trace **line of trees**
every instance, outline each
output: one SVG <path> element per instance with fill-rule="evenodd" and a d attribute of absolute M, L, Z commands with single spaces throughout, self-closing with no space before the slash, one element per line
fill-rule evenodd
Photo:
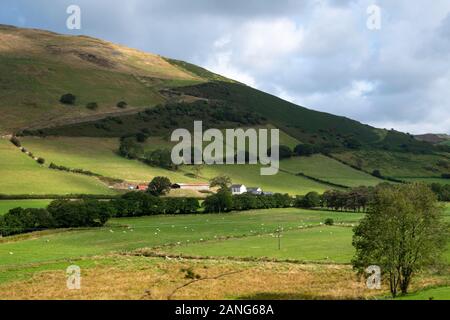
<path fill-rule="evenodd" d="M 207 197 L 203 203 L 204 211 L 206 213 L 219 213 L 233 211 L 242 211 L 256 209 L 283 208 L 291 207 L 293 203 L 293 198 L 287 194 L 259 195 L 248 194 L 232 195 L 227 189 L 220 189 L 217 193 Z"/>
<path fill-rule="evenodd" d="M 24 209 L 19 207 L 12 209 L 7 213 L 0 217 L 0 235 L 6 236 L 48 229 L 65 228 L 99 227 L 104 225 L 110 217 L 114 215 L 114 209 L 109 202 L 89 199 L 75 201 L 67 200 L 56 200 L 50 203 L 47 207 L 42 209 L 30 208 Z"/>

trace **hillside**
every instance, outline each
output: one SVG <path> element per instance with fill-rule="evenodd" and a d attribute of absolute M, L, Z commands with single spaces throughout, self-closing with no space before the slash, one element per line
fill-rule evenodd
<path fill-rule="evenodd" d="M 128 103 L 128 111 L 137 108 L 153 106 L 165 102 L 166 98 L 159 93 L 161 86 L 169 87 L 175 84 L 191 84 L 205 81 L 214 76 L 210 73 L 185 66 L 186 69 L 157 55 L 146 53 L 104 41 L 85 36 L 68 36 L 40 30 L 24 29 L 0 25 L 0 86 L 2 94 L 2 102 L 0 112 L 4 115 L 0 121 L 0 132 L 8 132 L 26 127 L 43 126 L 55 121 L 70 120 L 113 112 L 119 113 L 124 110 L 116 108 L 117 102 L 124 101 Z M 65 93 L 73 93 L 77 98 L 74 106 L 64 106 L 58 100 Z M 88 110 L 85 105 L 91 102 L 97 102 L 98 110 Z"/>
<path fill-rule="evenodd" d="M 24 29 L 0 25 L 0 91 L 3 99 L 0 108 L 0 135 L 17 134 L 25 147 L 36 155 L 46 159 L 45 165 L 40 165 L 3 140 L 0 152 L 5 162 L 2 171 L 3 179 L 0 192 L 10 194 L 39 192 L 44 193 L 112 193 L 105 182 L 95 177 L 48 169 L 50 162 L 74 169 L 88 170 L 109 179 L 119 179 L 131 183 L 147 182 L 155 176 L 166 176 L 177 182 L 203 182 L 217 175 L 227 174 L 237 183 L 258 186 L 270 191 L 303 194 L 309 191 L 321 192 L 334 187 L 350 187 L 362 185 L 374 185 L 385 181 L 371 176 L 372 171 L 378 169 L 387 177 L 398 177 L 408 179 L 438 179 L 449 170 L 448 149 L 444 144 L 437 146 L 401 132 L 378 129 L 351 119 L 305 108 L 213 73 L 196 65 L 143 52 L 87 36 L 68 36 L 40 30 Z M 327 156 L 318 154 L 312 157 L 295 157 L 282 161 L 280 173 L 274 177 L 260 177 L 258 166 L 207 166 L 196 177 L 191 167 L 182 167 L 177 171 L 170 171 L 118 156 L 120 138 L 127 137 L 132 139 L 143 134 L 147 140 L 141 143 L 144 150 L 169 149 L 172 145 L 167 139 L 176 128 L 191 128 L 194 120 L 203 120 L 204 128 L 280 128 L 280 142 L 293 150 L 297 144 L 309 144 Z M 75 95 L 74 104 L 60 103 L 61 96 L 68 93 Z M 40 178 L 47 182 L 43 188 Z"/>

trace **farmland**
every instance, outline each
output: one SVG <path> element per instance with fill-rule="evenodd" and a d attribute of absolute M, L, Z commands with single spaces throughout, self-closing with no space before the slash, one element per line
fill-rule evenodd
<path fill-rule="evenodd" d="M 22 153 L 7 140 L 0 139 L 0 174 L 1 180 L 0 189 L 0 193 L 7 194 L 72 194 L 77 193 L 100 194 L 114 194 L 105 184 L 95 178 L 66 172 L 60 172 L 48 169 L 40 165 L 35 161 L 26 155 Z"/>
<path fill-rule="evenodd" d="M 316 155 L 309 157 L 297 157 L 281 161 L 281 168 L 286 171 L 295 174 L 302 173 L 315 178 L 341 185 L 352 187 L 357 187 L 362 185 L 369 186 L 373 186 L 383 182 L 383 181 L 363 172 L 359 171 L 323 155 Z"/>
<path fill-rule="evenodd" d="M 355 298 L 379 296 L 388 293 L 368 291 L 361 282 L 356 279 L 349 263 L 353 254 L 351 225 L 355 225 L 363 215 L 357 213 L 316 211 L 289 208 L 261 210 L 223 214 L 207 214 L 111 219 L 105 227 L 97 229 L 63 230 L 40 232 L 7 238 L 0 240 L 0 298 L 21 298 L 25 297 L 42 298 L 137 298 L 166 299 L 175 286 L 185 282 L 181 269 L 190 268 L 205 277 L 235 271 L 239 277 L 229 276 L 219 283 L 205 281 L 174 296 L 176 298 L 270 298 L 313 299 L 321 297 L 334 298 Z M 86 286 L 82 293 L 64 291 L 64 269 L 71 264 L 79 265 L 83 270 L 83 282 Z M 412 286 L 419 291 L 422 286 L 447 284 L 446 276 L 426 275 Z M 322 223 L 328 218 L 333 218 L 336 226 L 326 226 Z M 283 228 L 279 250 L 276 229 Z M 153 288 L 151 297 L 144 295 L 149 286 Z M 181 254 L 192 258 L 180 260 L 175 257 Z M 164 280 L 155 284 L 154 280 L 160 277 Z M 332 284 L 342 289 L 335 290 Z"/>
<path fill-rule="evenodd" d="M 44 208 L 48 205 L 51 200 L 41 199 L 43 200 L 40 199 L 36 200 L 0 200 L 0 215 L 2 215 L 9 211 L 11 209 L 19 207 L 26 208 Z"/>

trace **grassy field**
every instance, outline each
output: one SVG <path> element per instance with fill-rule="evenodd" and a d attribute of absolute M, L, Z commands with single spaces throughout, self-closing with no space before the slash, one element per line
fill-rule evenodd
<path fill-rule="evenodd" d="M 0 215 L 2 215 L 6 213 L 11 209 L 19 207 L 26 208 L 45 208 L 51 201 L 52 200 L 40 199 L 36 200 L 32 199 L 33 200 L 0 200 Z"/>
<path fill-rule="evenodd" d="M 218 175 L 229 175 L 234 183 L 241 183 L 250 186 L 259 186 L 268 191 L 295 194 L 302 194 L 312 191 L 324 192 L 329 186 L 316 182 L 284 172 L 280 172 L 275 176 L 261 176 L 257 165 L 226 165 L 204 166 L 199 174 L 200 178 L 193 178 L 186 174 L 193 171 L 191 167 L 185 166 L 176 172 L 154 167 L 151 167 L 137 161 L 124 159 L 116 154 L 118 147 L 118 139 L 112 138 L 86 138 L 52 137 L 44 138 L 25 137 L 20 140 L 24 146 L 35 154 L 44 157 L 48 163 L 52 162 L 72 168 L 81 168 L 110 177 L 123 179 L 132 182 L 148 182 L 155 176 L 167 176 L 172 182 L 179 182 L 206 181 Z M 167 147 L 167 142 L 160 138 L 150 138 L 144 146 L 148 150 Z"/>
<path fill-rule="evenodd" d="M 99 194 L 113 194 L 114 192 L 96 178 L 64 172 L 55 171 L 42 166 L 15 147 L 8 141 L 4 139 L 0 139 L 0 193 L 5 194 L 65 194 L 76 193 Z"/>
<path fill-rule="evenodd" d="M 350 187 L 355 187 L 364 185 L 367 186 L 373 186 L 383 182 L 383 181 L 363 172 L 354 169 L 324 155 L 316 155 L 309 157 L 295 157 L 281 162 L 281 168 L 284 170 L 294 174 L 303 173 L 309 176 L 321 179 L 322 180 Z"/>
<path fill-rule="evenodd" d="M 227 175 L 232 179 L 233 183 L 244 184 L 248 187 L 261 187 L 264 191 L 268 191 L 282 193 L 288 193 L 292 195 L 300 195 L 305 194 L 311 191 L 315 191 L 322 193 L 330 188 L 328 185 L 320 183 L 292 174 L 280 171 L 275 176 L 264 176 L 260 175 L 260 165 L 213 165 L 209 166 L 204 166 L 199 175 L 207 180 L 219 175 Z M 184 170 L 193 170 L 190 168 L 185 166 Z"/>
<path fill-rule="evenodd" d="M 351 244 L 352 230 L 350 226 L 356 224 L 363 215 L 354 213 L 315 211 L 288 208 L 213 215 L 209 214 L 112 219 L 105 228 L 70 231 L 63 230 L 32 233 L 0 240 L 0 299 L 8 298 L 115 299 L 167 299 L 177 287 L 187 282 L 184 269 L 189 268 L 202 277 L 209 277 L 231 272 L 234 276 L 230 275 L 218 281 L 202 281 L 197 285 L 181 290 L 171 297 L 175 298 L 273 299 L 357 299 L 380 295 L 379 291 L 375 292 L 366 290 L 363 282 L 358 280 L 348 264 L 353 253 Z M 65 268 L 72 264 L 79 265 L 83 271 L 83 290 L 77 292 L 65 290 Z M 179 254 L 217 257 L 209 260 L 143 257 L 134 255 L 152 252 L 166 255 Z M 320 262 L 321 264 L 298 264 L 262 261 L 236 261 L 235 258 L 263 258 L 284 259 Z M 428 277 L 413 284 L 414 292 L 425 286 L 442 284 L 445 278 Z M 279 227 L 283 228 L 280 251 L 274 232 Z M 322 225 L 323 221 L 331 216 L 337 225 L 332 227 Z M 231 260 L 222 256 L 234 256 Z M 385 287 L 382 292 L 388 294 Z"/>
<path fill-rule="evenodd" d="M 236 257 L 271 257 L 279 259 L 292 259 L 313 262 L 342 263 L 348 263 L 351 259 L 354 253 L 351 241 L 353 233 L 351 227 L 319 227 L 303 230 L 288 230 L 281 233 L 280 240 L 277 233 L 266 234 L 224 241 L 215 241 L 186 246 L 177 246 L 163 252 L 195 256 Z M 278 239 L 280 241 L 280 250 L 278 247 Z"/>
<path fill-rule="evenodd" d="M 450 184 L 450 179 L 434 178 L 404 178 L 402 179 L 408 182 L 421 182 L 429 184 L 435 183 L 442 184 Z"/>
<path fill-rule="evenodd" d="M 435 154 L 427 154 L 423 155 L 406 153 L 382 151 L 374 151 L 363 150 L 359 151 L 346 152 L 334 154 L 334 156 L 344 161 L 353 165 L 358 166 L 368 172 L 379 169 L 384 176 L 402 178 L 415 178 L 420 177 L 439 178 L 442 173 L 448 173 L 448 166 L 450 162 L 447 157 Z M 447 165 L 438 164 L 442 162 Z"/>
<path fill-rule="evenodd" d="M 221 237 L 251 235 L 257 232 L 270 234 L 280 226 L 287 230 L 300 227 L 317 226 L 330 216 L 337 222 L 351 222 L 356 223 L 362 215 L 351 213 L 337 213 L 322 211 L 311 211 L 287 208 L 283 209 L 258 210 L 238 213 L 208 215 L 204 214 L 180 216 L 158 216 L 150 217 L 111 219 L 106 228 L 81 230 L 66 232 L 44 232 L 41 237 L 37 234 L 28 240 L 26 236 L 19 237 L 19 241 L 10 241 L 0 244 L 0 267 L 34 263 L 102 254 L 119 250 L 132 250 L 145 247 L 152 247 L 171 243 L 175 244 L 179 242 L 185 244 L 210 240 Z"/>
<path fill-rule="evenodd" d="M 123 158 L 116 154 L 119 147 L 119 140 L 115 138 L 74 138 L 58 137 L 40 138 L 26 137 L 21 139 L 23 145 L 35 154 L 44 157 L 48 163 L 52 162 L 72 168 L 79 168 L 91 171 L 109 177 L 122 179 L 132 182 L 149 182 L 154 176 L 165 176 L 174 182 L 190 182 L 195 180 L 186 176 L 182 172 L 175 172 L 159 168 L 146 165 L 140 162 Z M 146 149 L 159 148 L 165 143 L 160 139 L 151 139 L 147 142 Z"/>
<path fill-rule="evenodd" d="M 415 293 L 409 294 L 408 295 L 397 298 L 397 300 L 449 300 L 450 298 L 450 289 L 449 285 L 444 287 L 440 287 L 428 289 Z"/>

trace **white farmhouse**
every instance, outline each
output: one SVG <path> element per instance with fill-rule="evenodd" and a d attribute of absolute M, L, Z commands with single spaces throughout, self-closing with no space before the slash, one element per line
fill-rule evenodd
<path fill-rule="evenodd" d="M 237 184 L 231 186 L 231 191 L 233 195 L 237 195 L 242 194 L 247 192 L 247 189 L 245 185 Z"/>

